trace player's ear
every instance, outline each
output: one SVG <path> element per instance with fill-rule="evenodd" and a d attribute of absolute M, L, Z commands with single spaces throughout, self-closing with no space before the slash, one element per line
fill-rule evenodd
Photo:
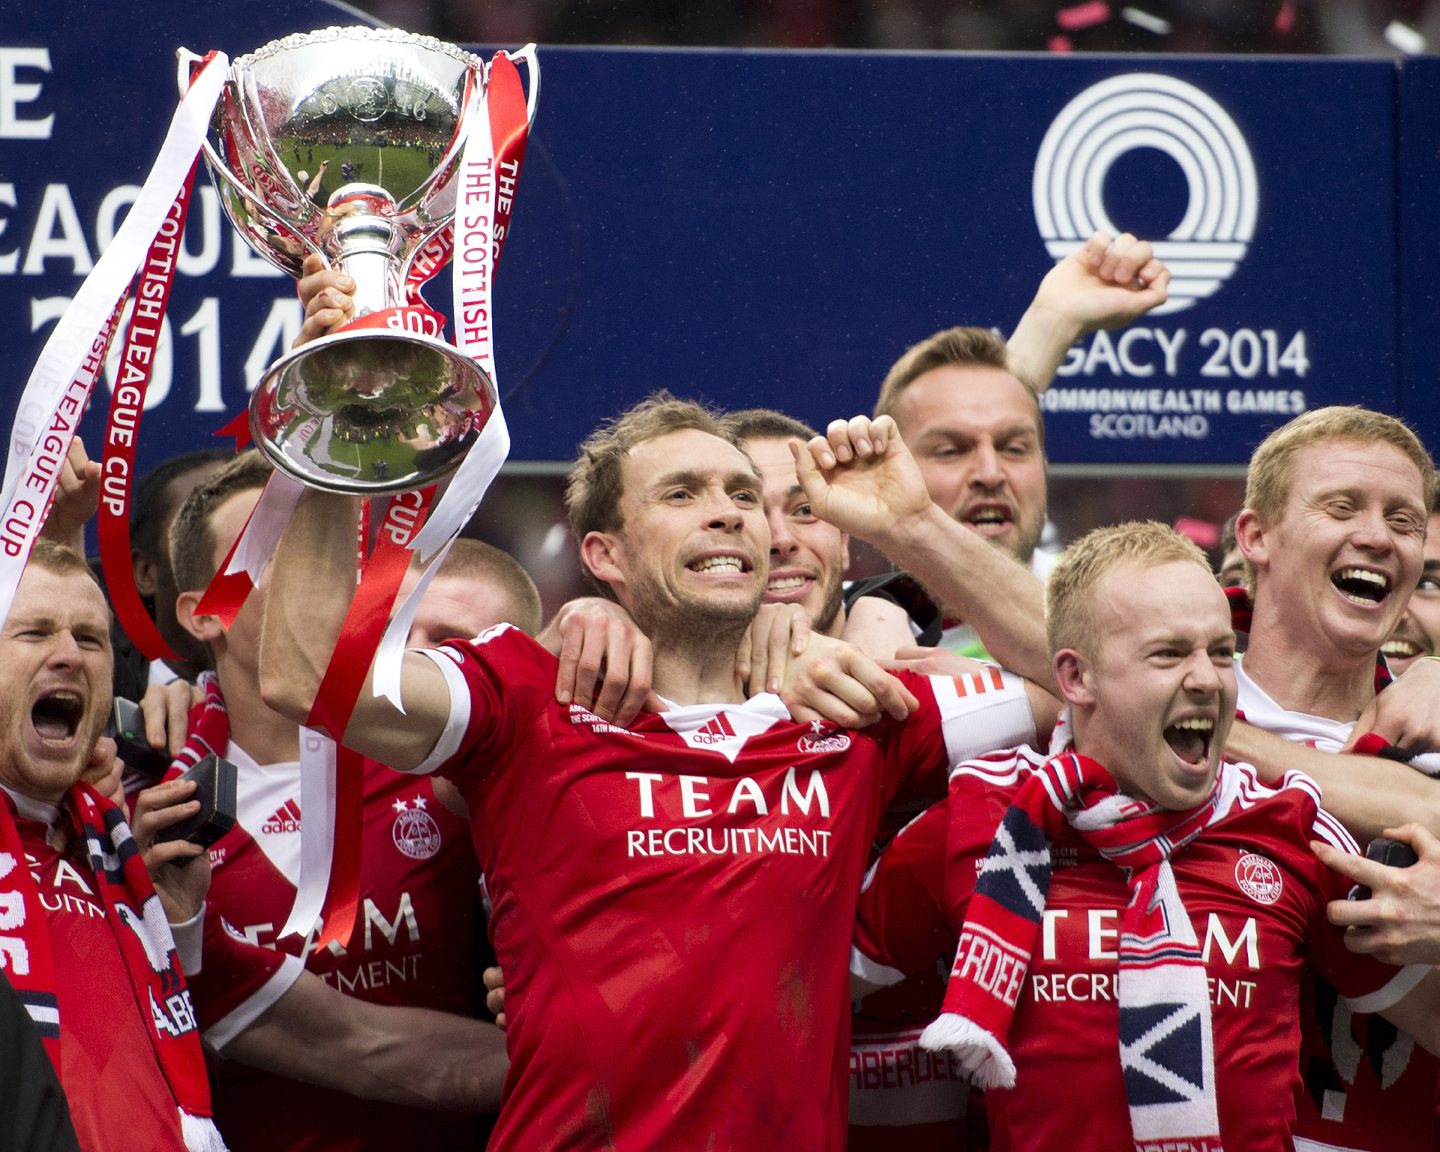
<path fill-rule="evenodd" d="M 626 569 L 624 547 L 618 535 L 606 532 L 593 531 L 586 534 L 580 545 L 581 561 L 596 580 L 613 586 L 625 583 Z"/>
<path fill-rule="evenodd" d="M 197 614 L 196 610 L 204 594 L 203 590 L 183 592 L 178 595 L 176 602 L 176 615 L 181 626 L 193 636 L 205 643 L 212 643 L 225 635 L 226 630 L 219 616 L 211 614 Z"/>
<path fill-rule="evenodd" d="M 1055 654 L 1053 665 L 1055 679 L 1062 698 L 1068 705 L 1086 707 L 1095 703 L 1093 666 L 1083 654 L 1072 648 L 1062 648 Z"/>
<path fill-rule="evenodd" d="M 1236 523 L 1236 544 L 1245 558 L 1257 567 L 1262 567 L 1268 563 L 1268 542 L 1266 538 L 1266 530 L 1254 510 L 1246 509 L 1239 514 Z"/>
<path fill-rule="evenodd" d="M 132 552 L 132 569 L 137 589 L 142 596 L 155 596 L 159 582 L 158 566 L 154 560 L 137 552 Z"/>

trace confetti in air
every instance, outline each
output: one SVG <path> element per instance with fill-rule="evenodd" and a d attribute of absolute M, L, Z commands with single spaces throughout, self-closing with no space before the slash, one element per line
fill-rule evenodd
<path fill-rule="evenodd" d="M 1061 35 L 1056 35 L 1049 38 L 1047 42 L 1047 47 L 1050 52 L 1055 53 L 1067 53 L 1073 51 L 1073 43 L 1068 37 Z"/>
<path fill-rule="evenodd" d="M 1385 41 L 1403 54 L 1414 55 L 1424 53 L 1426 49 L 1426 38 L 1414 29 L 1398 21 L 1392 21 L 1384 31 Z"/>
<path fill-rule="evenodd" d="M 1122 20 L 1135 26 L 1159 36 L 1167 35 L 1171 32 L 1172 27 L 1169 21 L 1139 9 L 1129 7 L 1122 9 L 1120 14 Z"/>
<path fill-rule="evenodd" d="M 1062 29 L 1073 32 L 1102 24 L 1111 18 L 1110 6 L 1102 0 L 1092 0 L 1089 2 L 1058 10 L 1056 14 L 1056 21 Z"/>

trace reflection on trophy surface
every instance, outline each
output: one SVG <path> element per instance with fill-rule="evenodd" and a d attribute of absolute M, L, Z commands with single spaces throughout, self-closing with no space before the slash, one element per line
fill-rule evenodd
<path fill-rule="evenodd" d="M 464 141 L 476 116 L 484 116 L 484 63 L 456 46 L 394 30 L 333 28 L 280 39 L 232 62 L 205 149 L 226 213 L 248 243 L 274 264 L 298 278 L 305 255 L 316 251 L 354 277 L 356 317 L 406 304 L 405 279 L 418 253 L 453 217 Z M 441 334 L 372 327 L 326 336 L 281 358 L 261 379 L 251 406 L 251 434 L 278 467 L 310 486 L 371 495 L 419 487 L 457 466 L 495 405 L 494 386 L 480 365 L 443 340 Z"/>

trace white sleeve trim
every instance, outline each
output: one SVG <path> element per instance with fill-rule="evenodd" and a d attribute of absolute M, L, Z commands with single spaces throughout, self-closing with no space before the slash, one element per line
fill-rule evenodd
<path fill-rule="evenodd" d="M 204 1032 L 204 1040 L 215 1052 L 220 1052 L 280 999 L 294 984 L 304 971 L 303 963 L 296 957 L 285 954 L 281 964 L 266 982 L 247 999 Z"/>
<path fill-rule="evenodd" d="M 955 765 L 993 751 L 1034 743 L 1035 723 L 1023 678 L 995 666 L 959 677 L 934 676 L 930 679 L 942 719 L 942 729 L 950 765 Z"/>
<path fill-rule="evenodd" d="M 200 908 L 192 917 L 181 923 L 169 925 L 170 930 L 181 969 L 187 978 L 192 978 L 201 972 L 203 963 L 203 924 L 207 906 L 202 900 Z"/>
<path fill-rule="evenodd" d="M 1381 1012 L 1403 1000 L 1432 970 L 1430 966 L 1416 964 L 1398 969 L 1394 977 L 1381 988 L 1367 995 L 1356 998 L 1343 998 L 1353 1012 L 1370 1014 Z"/>
<path fill-rule="evenodd" d="M 905 974 L 892 967 L 876 962 L 852 945 L 850 953 L 850 973 L 870 984 L 880 987 L 891 987 L 905 980 Z"/>
<path fill-rule="evenodd" d="M 410 771 L 414 774 L 431 774 L 455 755 L 459 748 L 470 719 L 470 691 L 463 674 L 453 658 L 440 650 L 418 649 L 419 654 L 429 658 L 440 670 L 449 690 L 450 700 L 450 713 L 445 727 L 431 752 L 421 764 Z"/>

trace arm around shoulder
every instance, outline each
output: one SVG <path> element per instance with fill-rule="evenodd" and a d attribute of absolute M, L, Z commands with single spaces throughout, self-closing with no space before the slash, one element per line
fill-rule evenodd
<path fill-rule="evenodd" d="M 304 972 L 291 988 L 254 1023 L 226 1046 L 225 1056 L 295 1079 L 341 1091 L 357 1097 L 407 1106 L 466 1113 L 497 1109 L 508 1064 L 502 1032 L 491 1024 L 434 1010 L 372 1004 L 341 993 L 310 972 Z"/>
<path fill-rule="evenodd" d="M 1226 755 L 1231 759 L 1251 763 L 1266 783 L 1277 782 L 1286 771 L 1298 770 L 1313 778 L 1322 790 L 1324 808 L 1341 822 L 1362 845 L 1392 827 L 1411 821 L 1440 835 L 1440 782 L 1402 763 L 1383 758 L 1346 753 L 1328 753 L 1289 740 L 1237 720 L 1226 743 Z"/>

